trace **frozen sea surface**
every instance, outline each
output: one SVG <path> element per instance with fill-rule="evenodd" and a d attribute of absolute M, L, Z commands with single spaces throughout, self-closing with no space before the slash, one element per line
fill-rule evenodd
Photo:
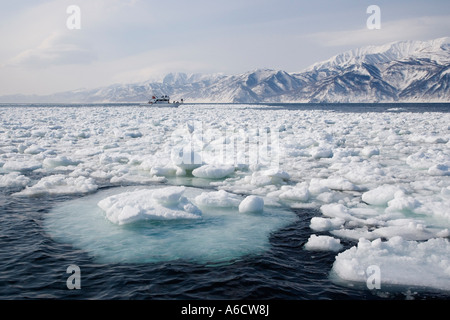
<path fill-rule="evenodd" d="M 450 298 L 450 104 L 312 105 L 185 104 L 177 108 L 154 108 L 129 104 L 121 105 L 0 105 L 0 259 L 0 298 L 142 298 L 319 299 Z M 84 290 L 72 291 L 66 289 L 66 267 L 73 264 L 80 266 Z M 370 289 L 369 281 L 381 283 L 381 288 Z"/>

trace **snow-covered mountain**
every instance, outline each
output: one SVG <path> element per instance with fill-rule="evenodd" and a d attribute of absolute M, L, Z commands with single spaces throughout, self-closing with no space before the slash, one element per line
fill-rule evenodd
<path fill-rule="evenodd" d="M 107 102 L 146 102 L 151 95 L 168 94 L 174 100 L 183 99 L 188 102 L 248 103 L 257 102 L 427 102 L 450 102 L 450 37 L 427 41 L 400 41 L 378 46 L 369 46 L 348 51 L 335 56 L 325 61 L 316 63 L 302 72 L 288 73 L 281 70 L 260 69 L 236 75 L 170 73 L 162 81 L 156 82 L 149 81 L 131 84 L 118 84 L 95 89 L 64 92 L 46 96 L 0 96 L 0 102 L 79 102 L 84 103 Z"/>
<path fill-rule="evenodd" d="M 333 57 L 326 61 L 317 63 L 300 73 L 293 74 L 296 78 L 304 79 L 308 84 L 293 95 L 289 93 L 282 96 L 282 100 L 317 102 L 368 102 L 411 101 L 450 101 L 450 80 L 449 76 L 450 62 L 450 38 L 447 37 L 429 41 L 407 41 L 395 42 L 380 46 L 370 46 L 345 52 Z"/>

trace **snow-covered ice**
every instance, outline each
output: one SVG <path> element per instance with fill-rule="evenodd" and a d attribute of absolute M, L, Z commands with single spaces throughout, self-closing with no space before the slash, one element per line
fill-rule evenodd
<path fill-rule="evenodd" d="M 268 205 L 278 208 L 315 208 L 318 215 L 310 219 L 310 230 L 319 238 L 312 238 L 310 245 L 331 249 L 333 243 L 344 239 L 354 246 L 337 254 L 334 268 L 338 277 L 364 282 L 358 269 L 380 257 L 381 271 L 391 283 L 421 285 L 447 289 L 448 273 L 448 241 L 450 224 L 450 112 L 407 112 L 408 108 L 392 112 L 338 112 L 330 110 L 298 109 L 274 109 L 262 110 L 262 106 L 242 105 L 185 105 L 176 108 L 118 107 L 99 105 L 80 108 L 67 106 L 24 107 L 4 106 L 0 107 L 0 188 L 13 188 L 15 197 L 61 194 L 70 194 L 83 199 L 95 199 L 88 209 L 103 215 L 97 227 L 105 223 L 118 227 L 105 218 L 108 213 L 113 221 L 124 223 L 160 214 L 158 207 L 178 211 L 173 217 L 182 217 L 193 213 L 198 219 L 172 219 L 181 225 L 187 220 L 200 222 L 218 212 L 231 211 L 243 221 L 254 222 L 268 214 Z M 167 186 L 171 184 L 207 188 L 192 194 L 178 196 L 178 192 L 122 190 L 116 194 L 103 194 L 102 187 L 142 186 L 147 184 Z M 198 256 L 194 251 L 196 243 L 181 256 Z M 398 281 L 404 264 L 418 272 L 406 272 Z M 199 241 L 215 237 L 210 229 Z M 424 258 L 429 252 L 438 264 Z M 243 214 L 238 212 L 257 211 L 259 214 Z M 58 222 L 74 223 L 67 217 Z M 345 268 L 349 260 L 356 267 Z M 96 204 L 105 200 L 103 210 Z M 270 221 L 277 227 L 275 214 Z M 252 230 L 258 226 L 245 223 Z M 201 237 L 191 232 L 190 237 Z"/>
<path fill-rule="evenodd" d="M 380 270 L 380 281 L 381 287 L 386 286 L 400 286 L 429 287 L 447 291 L 450 290 L 450 243 L 447 239 L 439 238 L 431 239 L 425 242 L 411 241 L 406 241 L 401 236 L 397 236 L 385 241 L 378 239 L 371 241 L 363 238 L 359 240 L 358 244 L 350 249 L 338 254 L 332 270 L 339 277 L 345 280 L 355 282 L 367 282 L 367 268 L 371 266 L 377 266 Z"/>
<path fill-rule="evenodd" d="M 193 170 L 192 173 L 195 177 L 213 179 L 221 179 L 226 177 L 233 173 L 235 169 L 234 166 L 228 165 L 217 165 L 211 164 L 213 165 L 204 165 Z"/>
<path fill-rule="evenodd" d="M 89 193 L 97 190 L 98 187 L 93 179 L 80 176 L 76 178 L 60 174 L 56 174 L 58 175 L 53 175 L 44 177 L 35 184 L 27 187 L 21 191 L 15 194 L 19 196 L 37 196 L 51 194 L 78 194 Z"/>
<path fill-rule="evenodd" d="M 145 220 L 149 220 L 192 219 L 201 218 L 201 211 L 185 197 L 183 195 L 185 187 L 165 187 L 167 188 L 152 190 L 140 190 L 132 192 L 126 192 L 108 197 L 98 202 L 98 206 L 106 213 L 106 217 L 112 222 L 120 225 Z"/>
<path fill-rule="evenodd" d="M 18 172 L 11 172 L 0 176 L 0 187 L 24 187 L 28 185 L 30 182 L 32 180 Z"/>
<path fill-rule="evenodd" d="M 303 183 L 300 183 L 292 187 L 284 186 L 281 187 L 282 193 L 279 194 L 279 198 L 282 199 L 305 202 L 309 199 L 310 192 L 309 191 L 308 185 Z"/>
<path fill-rule="evenodd" d="M 362 200 L 367 203 L 372 205 L 376 205 L 383 206 L 387 205 L 389 201 L 393 200 L 397 192 L 403 193 L 404 189 L 394 185 L 383 185 L 376 188 L 366 192 L 362 194 Z"/>
<path fill-rule="evenodd" d="M 341 245 L 340 240 L 330 236 L 319 235 L 319 236 L 312 234 L 305 245 L 305 249 L 313 251 L 328 251 L 326 250 L 335 251 L 339 251 L 341 250 L 343 246 Z"/>
<path fill-rule="evenodd" d="M 245 199 L 239 204 L 239 212 L 244 213 L 254 213 L 263 211 L 264 207 L 264 201 L 261 197 L 252 195 L 245 197 Z"/>
<path fill-rule="evenodd" d="M 238 207 L 243 199 L 237 195 L 232 194 L 227 192 L 223 190 L 220 190 L 216 192 L 204 192 L 196 197 L 195 201 L 198 206 L 215 207 Z"/>
<path fill-rule="evenodd" d="M 74 161 L 65 156 L 59 156 L 52 158 L 49 157 L 44 159 L 43 162 L 43 166 L 46 167 L 53 168 L 61 166 L 66 166 L 75 165 L 75 166 L 79 163 L 78 161 Z"/>

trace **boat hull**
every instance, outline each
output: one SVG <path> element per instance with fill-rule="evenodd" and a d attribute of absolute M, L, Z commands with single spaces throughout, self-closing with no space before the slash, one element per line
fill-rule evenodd
<path fill-rule="evenodd" d="M 150 106 L 155 107 L 177 107 L 182 104 L 180 103 L 149 103 L 146 105 Z"/>

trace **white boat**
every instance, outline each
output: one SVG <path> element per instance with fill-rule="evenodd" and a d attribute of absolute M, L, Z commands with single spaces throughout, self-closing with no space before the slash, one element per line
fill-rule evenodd
<path fill-rule="evenodd" d="M 183 103 L 183 99 L 181 99 L 181 102 L 176 101 L 170 102 L 170 100 L 169 96 L 165 95 L 159 97 L 155 96 L 151 96 L 153 97 L 149 100 L 148 104 L 158 106 L 160 106 L 165 107 L 163 106 L 172 107 L 177 107 L 181 104 Z"/>

